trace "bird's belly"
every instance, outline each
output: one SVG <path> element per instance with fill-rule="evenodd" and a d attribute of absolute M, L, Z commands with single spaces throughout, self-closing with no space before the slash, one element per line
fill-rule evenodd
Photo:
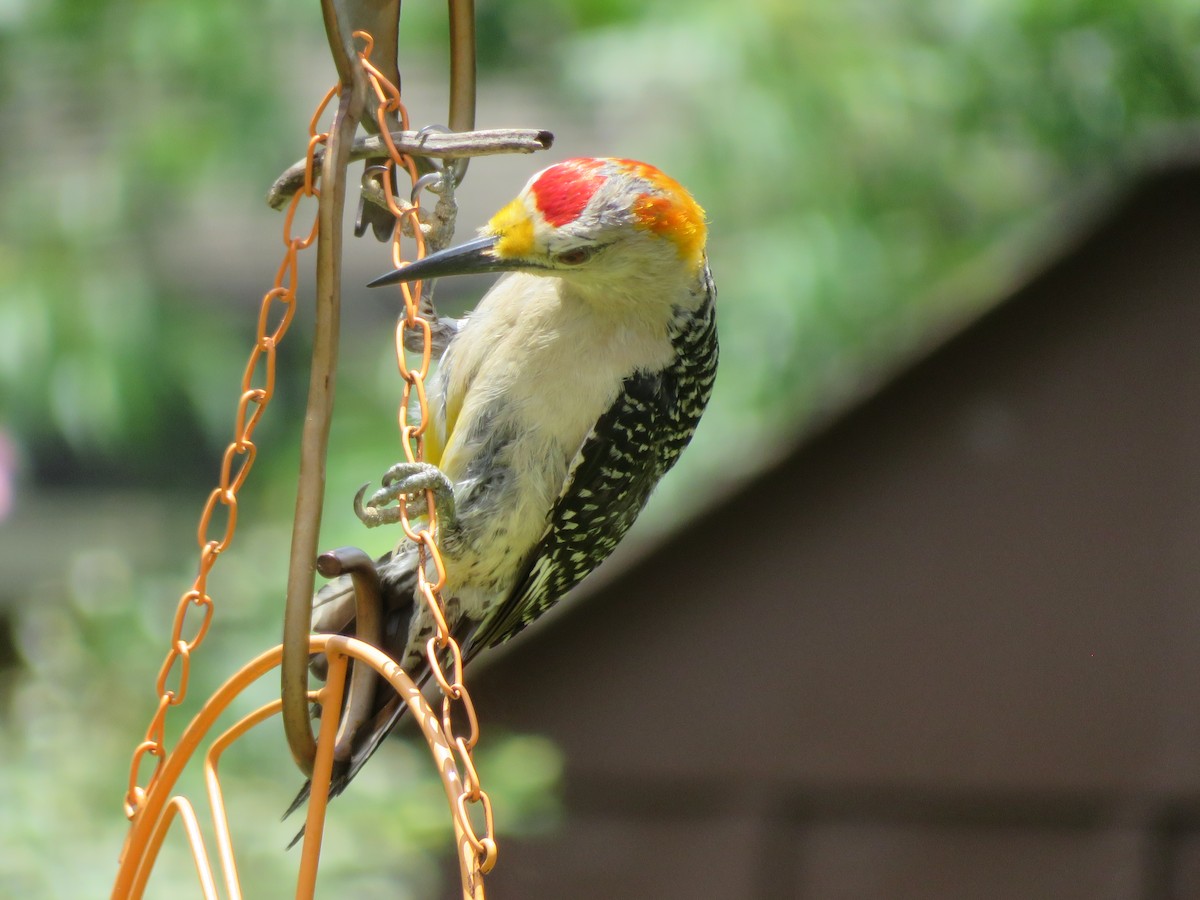
<path fill-rule="evenodd" d="M 512 589 L 529 556 L 544 535 L 550 512 L 563 488 L 575 458 L 597 420 L 611 406 L 635 368 L 668 364 L 671 346 L 658 331 L 582 302 L 564 302 L 547 278 L 517 277 L 499 282 L 472 315 L 447 352 L 435 386 L 447 415 L 445 448 L 439 464 L 454 484 L 460 522 L 460 539 L 444 541 L 449 591 L 457 592 L 465 610 L 503 600 Z"/>

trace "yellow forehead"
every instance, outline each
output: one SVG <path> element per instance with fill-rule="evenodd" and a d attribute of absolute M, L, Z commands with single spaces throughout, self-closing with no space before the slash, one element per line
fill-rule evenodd
<path fill-rule="evenodd" d="M 493 216 L 489 222 L 486 230 L 497 236 L 498 240 L 494 249 L 495 257 L 503 259 L 524 259 L 530 256 L 534 248 L 534 222 L 522 198 L 518 197 L 509 203 Z"/>

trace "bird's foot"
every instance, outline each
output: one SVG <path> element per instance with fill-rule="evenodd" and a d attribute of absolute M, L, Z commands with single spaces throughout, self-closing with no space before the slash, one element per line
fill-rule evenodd
<path fill-rule="evenodd" d="M 382 487 L 363 502 L 369 483 L 362 486 L 355 496 L 353 509 L 367 528 L 400 522 L 402 518 L 402 502 L 404 512 L 409 518 L 427 513 L 426 491 L 432 491 L 441 528 L 453 529 L 456 523 L 455 502 L 452 483 L 442 471 L 432 464 L 421 462 L 401 462 L 391 467 L 381 479 Z"/>

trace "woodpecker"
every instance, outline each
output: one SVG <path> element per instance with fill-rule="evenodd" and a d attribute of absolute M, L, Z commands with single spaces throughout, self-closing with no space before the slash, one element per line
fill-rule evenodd
<path fill-rule="evenodd" d="M 433 490 L 438 516 L 437 539 L 448 579 L 442 592 L 447 621 L 468 662 L 482 650 L 505 642 L 531 623 L 609 556 L 639 514 L 655 485 L 689 442 L 710 396 L 718 359 L 713 283 L 707 259 L 704 211 L 681 185 L 651 165 L 626 159 L 575 158 L 543 169 L 481 229 L 477 239 L 426 257 L 374 280 L 372 286 L 469 273 L 505 272 L 469 315 L 458 323 L 440 319 L 436 333 L 440 359 L 426 389 L 430 416 L 423 463 L 394 465 L 364 506 L 360 490 L 354 508 L 369 527 L 399 520 L 399 503 L 419 504 L 426 490 Z M 384 649 L 418 682 L 429 676 L 425 647 L 435 628 L 416 592 L 416 547 L 406 540 L 378 564 L 385 614 Z M 330 795 L 340 793 L 399 719 L 405 705 L 389 691 L 380 691 L 375 715 L 353 736 L 351 757 L 336 766 Z M 353 633 L 353 605 L 349 584 L 335 580 L 314 597 L 314 631 Z"/>

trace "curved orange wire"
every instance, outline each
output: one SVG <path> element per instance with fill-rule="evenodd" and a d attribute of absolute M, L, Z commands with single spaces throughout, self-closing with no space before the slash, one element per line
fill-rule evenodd
<path fill-rule="evenodd" d="M 309 644 L 309 653 L 325 653 L 330 663 L 326 685 L 312 698 L 331 713 L 322 717 L 296 897 L 311 897 L 314 888 L 338 717 L 348 664 L 351 659 L 364 663 L 376 671 L 405 702 L 429 746 L 455 823 L 456 834 L 472 846 L 486 847 L 472 830 L 461 830 L 458 810 L 470 801 L 453 746 L 444 731 L 439 717 L 420 693 L 420 689 L 396 663 L 381 650 L 363 642 L 340 635 L 312 635 Z M 121 860 L 112 894 L 113 900 L 138 900 L 174 817 L 182 817 L 199 870 L 203 864 L 202 887 L 212 878 L 207 853 L 191 803 L 170 793 L 224 711 L 245 691 L 279 666 L 283 652 L 281 644 L 260 655 L 242 668 L 216 690 L 188 724 L 135 817 L 126 851 Z M 281 701 L 275 699 L 240 720 L 212 741 L 205 757 L 205 780 L 212 808 L 218 855 L 230 897 L 240 896 L 230 834 L 217 774 L 220 756 L 236 738 L 279 712 Z M 481 886 L 464 878 L 465 896 L 482 896 Z"/>

